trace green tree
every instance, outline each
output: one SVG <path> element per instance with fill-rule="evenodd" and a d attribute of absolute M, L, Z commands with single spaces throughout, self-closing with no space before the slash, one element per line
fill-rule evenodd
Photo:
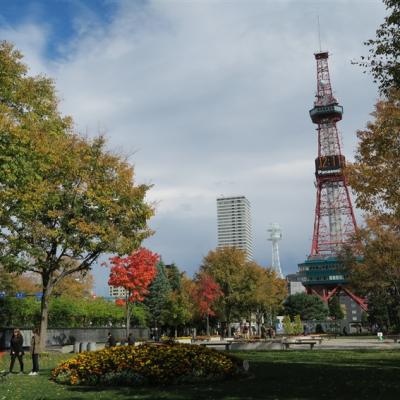
<path fill-rule="evenodd" d="M 255 314 L 258 330 L 258 334 L 261 334 L 260 330 L 261 322 L 269 320 L 271 321 L 275 319 L 278 312 L 287 296 L 287 285 L 285 280 L 279 278 L 274 270 L 267 268 L 266 269 L 258 266 L 253 266 L 258 269 L 258 276 L 256 280 L 256 285 L 255 290 L 250 293 L 250 303 L 252 302 L 251 311 Z"/>
<path fill-rule="evenodd" d="M 134 326 L 137 326 L 144 327 L 148 326 L 149 317 L 149 313 L 147 307 L 145 307 L 143 303 L 137 303 L 132 306 L 132 322 Z"/>
<path fill-rule="evenodd" d="M 200 271 L 212 276 L 219 285 L 223 294 L 218 301 L 216 310 L 224 323 L 225 321 L 230 335 L 230 325 L 235 315 L 238 317 L 243 313 L 243 303 L 248 298 L 249 280 L 247 279 L 248 267 L 248 263 L 245 252 L 239 249 L 232 247 L 226 247 L 210 251 L 207 256 L 203 259 L 203 264 L 200 268 Z"/>
<path fill-rule="evenodd" d="M 87 314 L 87 320 L 86 322 L 87 326 L 104 327 L 112 325 L 113 326 L 122 326 L 125 320 L 125 316 L 124 307 L 119 306 L 112 302 L 108 301 L 103 298 L 96 298 L 85 302 L 85 306 Z"/>
<path fill-rule="evenodd" d="M 14 279 L 14 277 L 9 273 L 0 265 L 0 292 L 4 292 L 5 295 L 8 295 L 15 294 L 16 290 L 16 285 Z"/>
<path fill-rule="evenodd" d="M 400 197 L 398 192 L 400 171 L 400 90 L 390 92 L 388 99 L 379 101 L 376 105 L 375 110 L 372 114 L 375 120 L 368 122 L 366 130 L 360 130 L 356 133 L 359 140 L 355 156 L 355 162 L 346 169 L 352 189 L 356 192 L 356 205 L 371 216 L 380 218 L 382 223 L 398 226 L 400 215 Z"/>
<path fill-rule="evenodd" d="M 380 91 L 383 94 L 388 95 L 392 87 L 400 90 L 400 65 L 399 61 L 400 57 L 400 4 L 398 0 L 382 0 L 386 6 L 388 13 L 383 22 L 377 30 L 375 39 L 371 39 L 363 44 L 369 46 L 369 55 L 366 57 L 361 57 L 360 65 L 365 68 L 371 71 L 375 82 L 378 82 Z"/>
<path fill-rule="evenodd" d="M 255 317 L 258 329 L 258 334 L 261 334 L 260 329 L 261 322 L 267 319 L 267 316 L 276 314 L 277 309 L 281 306 L 287 295 L 286 283 L 283 279 L 279 279 L 273 270 L 264 268 L 253 262 L 248 262 L 246 268 L 246 273 L 243 279 L 243 293 L 240 306 L 241 316 L 250 321 L 253 315 Z"/>
<path fill-rule="evenodd" d="M 289 295 L 284 304 L 284 313 L 288 315 L 293 319 L 296 315 L 300 315 L 301 320 L 305 321 L 308 320 L 325 320 L 328 315 L 328 307 L 318 296 L 314 295 L 310 295 L 303 293 L 298 293 L 293 295 Z"/>
<path fill-rule="evenodd" d="M 170 287 L 173 290 L 180 290 L 181 286 L 182 274 L 178 267 L 173 263 L 171 264 L 165 265 L 165 269 L 166 275 L 168 279 Z"/>
<path fill-rule="evenodd" d="M 240 290 L 240 301 L 236 307 L 235 313 L 238 318 L 244 319 L 250 323 L 255 312 L 259 310 L 259 302 L 266 299 L 264 297 L 268 295 L 266 292 L 260 293 L 259 289 L 261 285 L 261 281 L 264 276 L 262 267 L 254 262 L 248 262 L 244 267 L 246 271 L 242 279 Z M 257 313 L 256 319 L 260 320 L 260 313 Z M 249 335 L 251 335 L 251 329 L 249 329 Z"/>
<path fill-rule="evenodd" d="M 296 315 L 294 319 L 293 326 L 293 333 L 297 335 L 298 335 L 302 334 L 304 330 L 300 315 Z"/>
<path fill-rule="evenodd" d="M 54 291 L 54 295 L 67 295 L 71 297 L 78 298 L 88 298 L 92 297 L 93 293 L 93 275 L 88 270 L 83 272 L 79 272 L 70 275 L 64 278 L 57 286 Z"/>
<path fill-rule="evenodd" d="M 393 290 L 387 290 L 377 289 L 369 293 L 368 300 L 368 322 L 373 325 L 377 326 L 381 330 L 385 332 L 392 331 L 400 332 L 400 325 L 399 321 L 400 311 L 400 305 L 394 295 L 393 297 Z"/>
<path fill-rule="evenodd" d="M 37 326 L 40 319 L 40 302 L 31 297 L 27 298 L 6 297 L 0 299 L 0 307 L 1 325 L 7 327 L 22 327 L 31 328 Z"/>
<path fill-rule="evenodd" d="M 368 123 L 366 129 L 356 132 L 359 140 L 354 163 L 347 168 L 350 183 L 356 194 L 356 203 L 358 207 L 365 211 L 365 225 L 358 231 L 351 249 L 353 254 L 362 254 L 363 258 L 358 260 L 354 257 L 346 257 L 346 264 L 350 273 L 350 277 L 352 284 L 360 294 L 377 301 L 377 307 L 369 307 L 369 313 L 373 312 L 372 320 L 379 324 L 386 319 L 388 325 L 400 327 L 400 316 L 397 311 L 397 305 L 400 301 L 400 198 L 398 189 L 400 184 L 400 89 L 394 89 L 389 92 L 386 100 L 378 101 L 373 116 L 374 120 Z M 379 303 L 378 298 L 389 298 L 395 300 L 386 302 L 383 307 Z M 379 309 L 383 312 L 382 317 L 377 316 Z"/>
<path fill-rule="evenodd" d="M 100 137 L 92 140 L 83 139 L 71 131 L 71 118 L 62 118 L 57 109 L 57 101 L 53 84 L 48 78 L 27 76 L 27 69 L 21 61 L 21 54 L 14 50 L 12 46 L 3 42 L 0 46 L 0 189 L 0 262 L 7 270 L 20 272 L 31 271 L 40 275 L 42 287 L 41 316 L 41 340 L 44 348 L 48 321 L 49 299 L 55 287 L 66 277 L 80 271 L 88 270 L 102 253 L 128 254 L 139 246 L 143 239 L 151 234 L 146 224 L 153 212 L 144 199 L 148 186 L 138 186 L 134 184 L 132 167 L 119 157 L 106 151 L 104 139 Z"/>
<path fill-rule="evenodd" d="M 366 226 L 358 231 L 353 249 L 353 251 L 359 254 L 363 254 L 363 258 L 357 262 L 354 258 L 348 258 L 346 261 L 352 284 L 360 295 L 368 298 L 368 310 L 370 323 L 377 324 L 382 327 L 393 328 L 400 332 L 400 311 L 399 307 L 400 301 L 400 233 L 393 223 L 386 225 L 380 222 L 382 218 L 376 217 L 371 217 L 366 219 Z M 382 315 L 378 314 L 382 311 Z"/>
<path fill-rule="evenodd" d="M 292 335 L 294 332 L 293 325 L 291 319 L 289 315 L 285 315 L 282 322 L 284 331 L 286 335 Z"/>
<path fill-rule="evenodd" d="M 171 292 L 171 287 L 167 275 L 165 268 L 165 264 L 161 261 L 157 265 L 157 272 L 156 276 L 153 281 L 149 287 L 149 293 L 146 297 L 143 303 L 148 309 L 150 318 L 152 322 L 153 327 L 159 329 L 162 318 L 161 318 L 163 311 L 166 307 L 167 301 Z"/>
<path fill-rule="evenodd" d="M 337 296 L 333 296 L 330 300 L 328 304 L 329 312 L 329 316 L 336 320 L 341 320 L 345 317 L 344 316 L 343 310 L 340 304 L 339 300 Z"/>
<path fill-rule="evenodd" d="M 168 326 L 173 328 L 175 337 L 177 333 L 178 326 L 186 324 L 191 319 L 193 311 L 190 299 L 183 286 L 183 281 L 186 279 L 184 275 L 174 263 L 165 265 L 165 272 L 170 290 L 167 294 L 161 313 L 161 318 L 164 326 Z"/>
<path fill-rule="evenodd" d="M 187 295 L 181 291 L 172 291 L 167 298 L 165 306 L 162 312 L 162 319 L 165 325 L 172 327 L 174 330 L 174 335 L 176 338 L 179 325 L 184 325 L 189 322 L 192 316 L 191 305 L 189 299 Z"/>
<path fill-rule="evenodd" d="M 85 326 L 85 322 L 87 319 L 87 311 L 85 307 L 85 302 L 81 301 L 83 300 L 67 296 L 62 296 L 51 299 L 49 306 L 49 327 L 55 327 L 59 328 L 76 327 Z"/>

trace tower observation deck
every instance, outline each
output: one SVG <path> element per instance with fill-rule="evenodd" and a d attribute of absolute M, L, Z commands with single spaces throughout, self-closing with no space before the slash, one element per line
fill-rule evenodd
<path fill-rule="evenodd" d="M 328 58 L 328 52 L 319 52 L 314 54 L 317 66 L 317 92 L 313 107 L 309 112 L 312 122 L 317 125 L 318 156 L 315 160 L 315 174 L 317 191 L 311 251 L 307 260 L 299 266 L 302 283 L 306 288 L 308 293 L 318 294 L 323 300 L 327 301 L 338 292 L 343 291 L 355 301 L 361 308 L 366 309 L 364 300 L 354 295 L 348 287 L 348 278 L 344 269 L 337 257 L 344 245 L 348 244 L 357 227 L 346 178 L 343 171 L 346 164 L 345 157 L 342 153 L 342 146 L 336 124 L 343 118 L 343 108 L 333 94 L 329 73 Z"/>

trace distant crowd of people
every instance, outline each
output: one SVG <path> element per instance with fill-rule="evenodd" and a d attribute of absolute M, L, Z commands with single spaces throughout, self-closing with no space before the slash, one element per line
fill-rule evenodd
<path fill-rule="evenodd" d="M 250 325 L 249 323 L 245 323 L 236 328 L 232 326 L 231 336 L 235 337 L 236 338 L 241 338 L 249 339 L 250 337 L 250 333 L 252 333 L 252 337 L 256 334 L 255 327 Z M 263 323 L 260 328 L 261 338 L 273 338 L 276 336 L 276 332 L 272 326 L 266 327 Z M 249 330 L 252 329 L 252 332 Z"/>
<path fill-rule="evenodd" d="M 121 345 L 125 345 L 126 344 L 131 345 L 135 345 L 136 340 L 133 334 L 131 332 L 126 339 L 122 339 L 121 341 Z M 106 344 L 107 347 L 115 347 L 117 344 L 117 342 L 115 338 L 110 331 L 109 333 L 108 331 L 108 336 Z"/>

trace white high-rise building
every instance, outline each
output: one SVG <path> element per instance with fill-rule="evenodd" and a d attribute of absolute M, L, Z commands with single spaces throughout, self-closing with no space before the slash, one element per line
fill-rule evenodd
<path fill-rule="evenodd" d="M 218 247 L 236 247 L 242 250 L 246 251 L 248 260 L 253 260 L 253 249 L 251 225 L 250 203 L 245 196 L 238 196 L 236 197 L 222 197 L 217 199 L 217 211 L 218 233 Z"/>
<path fill-rule="evenodd" d="M 118 287 L 109 285 L 109 296 L 112 297 L 117 298 L 121 298 L 125 299 L 126 295 L 126 290 L 122 287 Z"/>

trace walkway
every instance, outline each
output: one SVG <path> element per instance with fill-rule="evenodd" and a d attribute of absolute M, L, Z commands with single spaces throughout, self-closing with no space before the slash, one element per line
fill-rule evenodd
<path fill-rule="evenodd" d="M 400 343 L 395 343 L 394 340 L 385 339 L 385 340 L 381 342 L 376 338 L 362 338 L 352 337 L 350 338 L 342 337 L 340 338 L 327 340 L 323 340 L 320 345 L 316 345 L 315 349 L 336 349 L 340 350 L 357 349 L 395 349 L 400 350 Z"/>

